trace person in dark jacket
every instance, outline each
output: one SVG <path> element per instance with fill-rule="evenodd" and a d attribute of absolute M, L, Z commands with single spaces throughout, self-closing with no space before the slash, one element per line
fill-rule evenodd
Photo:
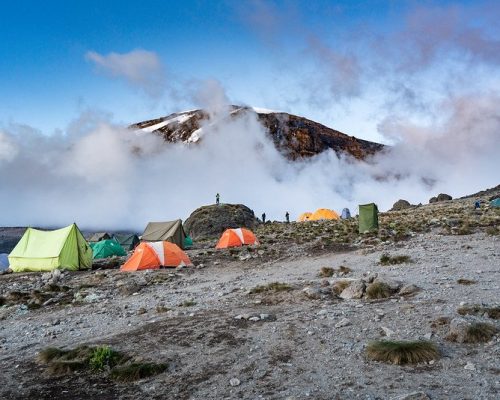
<path fill-rule="evenodd" d="M 289 218 L 289 214 L 287 211 L 285 215 L 286 223 L 289 223 L 290 222 Z"/>
<path fill-rule="evenodd" d="M 264 212 L 262 215 L 262 222 L 265 223 L 266 221 L 266 215 Z"/>

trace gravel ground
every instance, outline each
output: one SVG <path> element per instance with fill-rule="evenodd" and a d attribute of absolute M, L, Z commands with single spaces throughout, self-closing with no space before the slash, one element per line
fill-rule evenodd
<path fill-rule="evenodd" d="M 463 303 L 498 304 L 500 299 L 500 238 L 482 233 L 461 236 L 426 233 L 398 243 L 384 243 L 347 252 L 328 252 L 318 255 L 290 251 L 291 256 L 278 261 L 254 259 L 239 262 L 218 251 L 205 260 L 203 268 L 151 271 L 128 274 L 113 270 L 65 273 L 55 282 L 60 288 L 47 288 L 48 274 L 0 275 L 0 295 L 8 299 L 37 289 L 44 295 L 41 308 L 26 308 L 27 300 L 22 298 L 0 308 L 0 360 L 2 367 L 0 398 L 86 398 L 219 399 L 356 399 L 390 399 L 420 391 L 432 399 L 496 399 L 500 397 L 500 340 L 498 335 L 484 344 L 463 344 L 446 341 L 447 327 L 436 323 L 439 317 L 458 318 L 457 309 Z M 36 360 L 37 352 L 47 347 L 73 348 L 82 344 L 105 344 L 140 359 L 168 364 L 168 370 L 162 374 L 130 383 L 118 383 L 101 374 L 83 372 L 52 376 Z M 336 277 L 322 278 L 317 275 L 322 267 L 337 268 L 342 265 L 350 268 L 347 278 L 364 278 L 375 273 L 384 280 L 417 285 L 421 290 L 413 296 L 394 296 L 386 300 L 342 299 L 329 294 Z M 442 358 L 428 363 L 401 366 L 371 361 L 365 357 L 364 348 L 371 340 L 387 338 L 394 339 L 430 339 L 438 345 Z M 412 262 L 383 267 L 378 261 L 383 253 L 411 256 Z M 250 293 L 251 289 L 273 282 L 289 283 L 291 290 Z M 457 283 L 459 277 L 476 282 L 468 286 Z M 498 321 L 484 316 L 480 320 L 498 325 Z M 196 259 L 198 252 L 193 250 L 191 256 Z M 303 292 L 308 286 L 312 295 Z"/>

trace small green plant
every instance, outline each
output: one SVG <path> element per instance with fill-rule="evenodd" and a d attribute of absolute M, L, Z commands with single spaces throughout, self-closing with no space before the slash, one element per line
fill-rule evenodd
<path fill-rule="evenodd" d="M 196 305 L 197 304 L 196 301 L 195 301 L 191 299 L 187 299 L 189 300 L 185 300 L 181 305 L 183 307 L 191 307 Z"/>
<path fill-rule="evenodd" d="M 89 365 L 91 370 L 96 371 L 102 371 L 106 369 L 111 368 L 117 364 L 121 357 L 120 354 L 113 350 L 108 346 L 100 346 L 92 349 L 89 359 Z"/>
<path fill-rule="evenodd" d="M 458 284 L 465 285 L 470 285 L 478 283 L 474 280 L 471 280 L 463 278 L 459 278 L 457 281 Z"/>
<path fill-rule="evenodd" d="M 158 305 L 156 308 L 156 312 L 159 313 L 164 313 L 170 311 L 171 309 L 162 305 Z"/>
<path fill-rule="evenodd" d="M 387 298 L 391 296 L 392 292 L 390 288 L 386 283 L 382 282 L 374 282 L 369 285 L 366 290 L 366 297 L 369 299 L 382 299 Z"/>
<path fill-rule="evenodd" d="M 259 293 L 271 291 L 279 292 L 284 291 L 289 291 L 293 289 L 290 285 L 286 283 L 277 282 L 273 282 L 266 285 L 260 285 L 250 290 L 250 294 L 254 294 Z"/>
<path fill-rule="evenodd" d="M 369 343 L 366 349 L 366 354 L 369 359 L 390 363 L 398 365 L 405 364 L 411 364 L 430 361 L 438 359 L 440 356 L 439 350 L 435 344 L 429 341 L 391 341 L 383 340 Z"/>
<path fill-rule="evenodd" d="M 405 255 L 390 256 L 389 254 L 385 253 L 383 253 L 380 258 L 379 264 L 384 265 L 393 265 L 405 263 L 409 263 L 411 262 L 411 258 L 409 256 Z"/>
<path fill-rule="evenodd" d="M 126 365 L 118 366 L 112 369 L 110 375 L 111 378 L 117 381 L 124 382 L 128 382 L 135 381 L 141 379 L 159 374 L 163 372 L 167 369 L 167 364 L 145 363 L 132 363 Z"/>

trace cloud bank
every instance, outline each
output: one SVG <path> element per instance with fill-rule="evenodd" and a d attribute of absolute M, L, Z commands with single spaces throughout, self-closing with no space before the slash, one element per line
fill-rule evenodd
<path fill-rule="evenodd" d="M 164 70 L 159 57 L 155 52 L 140 49 L 136 49 L 126 53 L 118 53 L 112 52 L 106 55 L 102 55 L 94 51 L 89 51 L 85 54 L 85 58 L 96 66 L 97 70 L 102 72 L 112 77 L 124 79 L 129 84 L 142 90 L 147 94 L 153 97 L 159 97 L 164 92 Z"/>

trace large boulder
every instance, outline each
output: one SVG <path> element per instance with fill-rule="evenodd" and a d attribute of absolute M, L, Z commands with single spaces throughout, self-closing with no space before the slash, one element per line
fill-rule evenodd
<path fill-rule="evenodd" d="M 412 206 L 407 200 L 401 199 L 394 203 L 394 204 L 391 210 L 392 211 L 397 211 L 405 209 L 411 208 Z"/>
<path fill-rule="evenodd" d="M 436 197 L 432 197 L 429 201 L 429 203 L 433 203 L 437 202 L 448 201 L 453 199 L 452 196 L 451 196 L 447 194 L 441 193 Z"/>
<path fill-rule="evenodd" d="M 194 239 L 211 238 L 220 236 L 227 228 L 239 228 L 244 227 L 252 230 L 259 222 L 256 218 L 253 211 L 245 205 L 239 204 L 220 204 L 201 207 L 195 210 L 184 223 L 184 229 L 188 235 Z"/>

